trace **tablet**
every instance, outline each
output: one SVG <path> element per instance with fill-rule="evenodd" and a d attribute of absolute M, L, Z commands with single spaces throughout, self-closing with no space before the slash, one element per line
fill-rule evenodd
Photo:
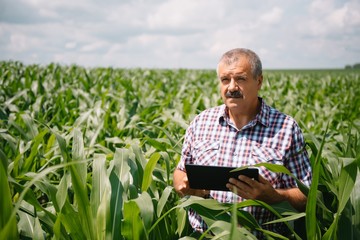
<path fill-rule="evenodd" d="M 187 164 L 185 166 L 190 187 L 190 188 L 197 189 L 215 190 L 226 191 L 231 191 L 225 186 L 229 182 L 229 178 L 235 178 L 237 179 L 239 175 L 245 175 L 258 181 L 258 177 L 259 173 L 257 168 L 247 168 L 237 171 L 229 172 L 237 168 L 233 167 L 210 166 Z"/>

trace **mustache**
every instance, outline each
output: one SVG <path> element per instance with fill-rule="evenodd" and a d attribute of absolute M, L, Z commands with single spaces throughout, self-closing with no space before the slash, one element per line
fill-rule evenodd
<path fill-rule="evenodd" d="M 225 97 L 230 98 L 243 98 L 243 95 L 241 91 L 234 91 L 232 92 L 228 91 L 225 93 Z"/>

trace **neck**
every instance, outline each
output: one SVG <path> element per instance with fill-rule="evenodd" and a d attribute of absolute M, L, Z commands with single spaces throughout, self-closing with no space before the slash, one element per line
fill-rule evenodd
<path fill-rule="evenodd" d="M 240 108 L 228 109 L 229 116 L 232 121 L 239 130 L 253 120 L 260 111 L 261 107 L 261 103 L 258 99 L 253 105 L 248 107 L 244 109 L 244 108 L 238 109 Z"/>

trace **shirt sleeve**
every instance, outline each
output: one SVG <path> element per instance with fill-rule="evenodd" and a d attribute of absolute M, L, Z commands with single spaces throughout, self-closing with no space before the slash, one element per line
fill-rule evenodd
<path fill-rule="evenodd" d="M 193 134 L 193 124 L 192 122 L 186 131 L 182 148 L 182 151 L 181 158 L 176 168 L 177 169 L 182 171 L 186 171 L 185 168 L 185 163 L 191 163 L 192 159 L 192 152 Z"/>
<path fill-rule="evenodd" d="M 306 148 L 304 137 L 300 128 L 295 121 L 292 128 L 292 132 L 290 140 L 291 143 L 284 162 L 285 167 L 289 169 L 291 173 L 295 175 L 305 186 L 310 186 L 312 178 L 312 173 L 311 166 L 308 154 Z M 285 175 L 283 177 L 283 188 L 297 187 L 296 181 L 289 176 Z"/>

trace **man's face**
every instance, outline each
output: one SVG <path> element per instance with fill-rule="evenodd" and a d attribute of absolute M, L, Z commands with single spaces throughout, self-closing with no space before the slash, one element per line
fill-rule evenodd
<path fill-rule="evenodd" d="M 221 96 L 225 105 L 230 109 L 239 108 L 246 108 L 253 105 L 253 103 L 257 102 L 258 91 L 260 90 L 262 82 L 262 77 L 254 78 L 251 71 L 251 67 L 246 57 L 241 57 L 238 61 L 233 63 L 229 65 L 224 62 L 221 62 L 218 67 L 218 74 L 220 82 L 220 86 Z"/>

